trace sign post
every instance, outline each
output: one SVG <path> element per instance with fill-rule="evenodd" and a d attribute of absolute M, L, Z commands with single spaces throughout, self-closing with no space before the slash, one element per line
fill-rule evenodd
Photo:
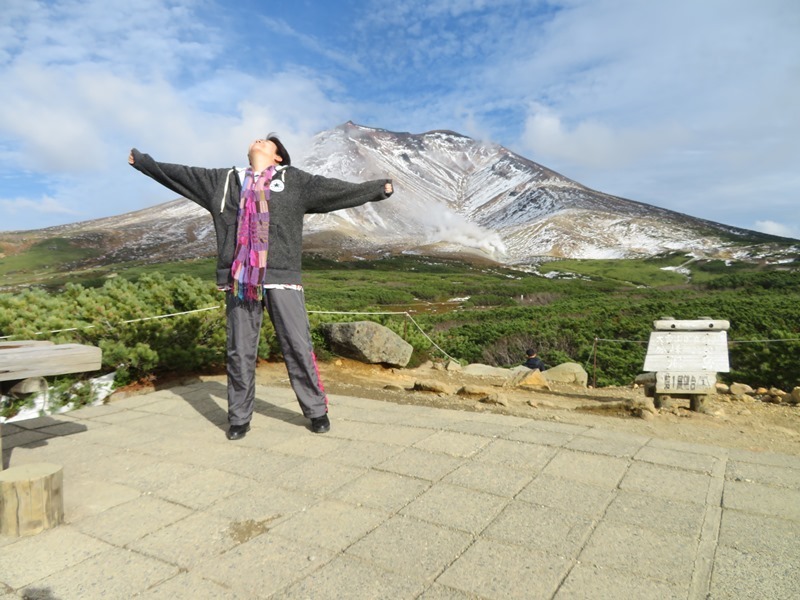
<path fill-rule="evenodd" d="M 655 385 L 653 393 L 655 407 L 660 407 L 664 396 L 689 396 L 691 411 L 703 411 L 706 396 L 715 392 L 717 372 L 730 372 L 727 339 L 728 321 L 703 317 L 695 320 L 679 320 L 669 317 L 654 321 L 654 330 L 650 335 L 643 371 L 655 373 Z"/>

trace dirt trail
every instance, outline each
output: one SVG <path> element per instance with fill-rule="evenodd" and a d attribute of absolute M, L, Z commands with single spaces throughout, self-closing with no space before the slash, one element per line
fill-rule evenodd
<path fill-rule="evenodd" d="M 652 437 L 751 450 L 776 452 L 800 456 L 800 406 L 769 404 L 754 400 L 746 402 L 731 401 L 729 396 L 712 396 L 708 401 L 709 415 L 688 411 L 689 400 L 676 400 L 671 407 L 662 409 L 649 420 L 636 416 L 623 406 L 624 401 L 644 398 L 643 390 L 624 387 L 589 389 L 561 385 L 548 392 L 529 391 L 502 387 L 503 379 L 498 377 L 478 376 L 423 367 L 416 369 L 394 369 L 342 359 L 320 364 L 320 370 L 326 389 L 330 394 L 355 396 L 402 404 L 417 404 L 458 410 L 494 412 L 536 419 L 595 426 L 645 435 Z M 410 390 L 418 380 L 440 382 L 455 390 L 465 385 L 479 386 L 498 393 L 508 402 L 508 406 L 481 403 L 474 397 Z M 283 363 L 261 362 L 257 375 L 259 384 L 289 386 L 288 379 Z"/>

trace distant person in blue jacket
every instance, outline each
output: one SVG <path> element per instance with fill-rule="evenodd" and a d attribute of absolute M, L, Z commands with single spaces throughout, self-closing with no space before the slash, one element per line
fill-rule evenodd
<path fill-rule="evenodd" d="M 528 349 L 526 352 L 527 357 L 524 366 L 530 369 L 543 371 L 547 370 L 548 366 L 538 357 L 538 352 L 534 349 Z"/>
<path fill-rule="evenodd" d="M 227 325 L 227 360 L 228 440 L 239 440 L 247 433 L 254 410 L 256 361 L 263 311 L 267 311 L 279 342 L 291 384 L 305 417 L 309 419 L 314 433 L 329 432 L 328 401 L 319 374 L 313 349 L 301 278 L 302 237 L 304 216 L 310 213 L 325 213 L 385 199 L 393 194 L 391 179 L 375 180 L 357 184 L 310 174 L 291 166 L 290 156 L 280 139 L 274 133 L 252 142 L 248 150 L 248 168 L 202 168 L 159 162 L 133 148 L 128 158 L 130 165 L 169 189 L 206 209 L 214 222 L 217 245 L 216 284 L 225 293 Z"/>

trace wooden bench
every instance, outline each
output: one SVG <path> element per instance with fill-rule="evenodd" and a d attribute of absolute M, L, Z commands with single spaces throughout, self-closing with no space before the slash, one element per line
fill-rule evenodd
<path fill-rule="evenodd" d="M 36 377 L 43 377 L 99 370 L 101 366 L 102 352 L 100 348 L 88 345 L 74 344 L 56 344 L 46 341 L 25 341 L 0 342 L 0 381 L 21 380 Z"/>
<path fill-rule="evenodd" d="M 61 466 L 48 463 L 33 463 L 10 468 L 0 473 L 0 534 L 12 536 L 34 535 L 42 531 L 56 526 L 63 522 L 63 471 Z M 34 381 L 49 376 L 95 371 L 101 368 L 102 350 L 96 347 L 78 344 L 54 344 L 48 341 L 25 340 L 21 341 L 0 342 L 0 381 Z M 47 385 L 45 381 L 39 388 L 47 392 Z M 0 458 L 2 457 L 2 436 L 0 436 Z M 4 468 L 0 459 L 0 471 Z"/>

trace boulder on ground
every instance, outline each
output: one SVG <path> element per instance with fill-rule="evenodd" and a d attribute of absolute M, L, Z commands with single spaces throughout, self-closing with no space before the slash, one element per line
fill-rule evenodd
<path fill-rule="evenodd" d="M 411 357 L 413 347 L 391 330 L 379 324 L 368 321 L 323 324 L 321 328 L 326 339 L 334 352 L 348 358 L 372 364 L 384 364 L 401 367 L 406 367 Z"/>
<path fill-rule="evenodd" d="M 532 370 L 524 367 L 508 379 L 505 385 L 509 387 L 515 387 L 541 389 L 551 391 L 551 388 L 543 372 L 538 370 Z"/>
<path fill-rule="evenodd" d="M 568 362 L 557 365 L 543 372 L 544 376 L 548 382 L 554 382 L 572 384 L 578 385 L 582 387 L 587 387 L 588 383 L 588 374 L 580 364 Z"/>
<path fill-rule="evenodd" d="M 470 375 L 489 376 L 508 377 L 512 372 L 508 369 L 499 367 L 495 367 L 478 363 L 474 363 L 462 368 L 462 373 Z"/>
<path fill-rule="evenodd" d="M 733 382 L 729 389 L 730 394 L 736 396 L 740 396 L 748 394 L 753 394 L 754 392 L 753 388 L 746 384 Z"/>
<path fill-rule="evenodd" d="M 496 405 L 500 406 L 509 407 L 509 401 L 502 394 L 494 393 L 480 399 L 479 402 L 486 404 Z"/>
<path fill-rule="evenodd" d="M 416 380 L 412 389 L 415 391 L 419 391 L 436 393 L 448 395 L 453 395 L 456 391 L 454 387 L 447 384 L 436 381 L 428 380 Z"/>
<path fill-rule="evenodd" d="M 460 395 L 473 396 L 486 396 L 490 395 L 496 391 L 488 387 L 471 385 L 464 385 L 456 392 Z"/>
<path fill-rule="evenodd" d="M 796 387 L 784 398 L 785 402 L 796 405 L 800 403 L 800 387 Z"/>

